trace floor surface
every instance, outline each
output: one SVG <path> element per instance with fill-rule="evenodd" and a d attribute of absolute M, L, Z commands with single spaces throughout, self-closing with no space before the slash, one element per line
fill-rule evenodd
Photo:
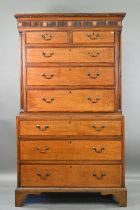
<path fill-rule="evenodd" d="M 90 210 L 103 209 L 101 210 L 107 209 L 111 210 L 120 209 L 136 210 L 140 210 L 140 177 L 136 176 L 134 176 L 126 179 L 126 184 L 128 192 L 128 206 L 126 207 L 119 207 L 117 203 L 116 202 L 112 200 L 110 196 L 103 196 L 96 194 L 74 194 L 68 193 L 58 194 L 42 194 L 38 196 L 28 196 L 24 205 L 24 207 L 14 207 L 14 192 L 16 185 L 16 181 L 14 180 L 0 180 L 0 210 L 17 210 L 21 209 L 28 210 L 30 209 L 39 210 L 43 209 L 48 210 Z"/>

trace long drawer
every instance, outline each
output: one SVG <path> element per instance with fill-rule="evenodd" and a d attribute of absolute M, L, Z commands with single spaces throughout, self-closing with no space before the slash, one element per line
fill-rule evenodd
<path fill-rule="evenodd" d="M 110 135 L 122 135 L 122 121 L 120 120 L 59 120 L 59 117 L 58 120 L 20 120 L 19 123 L 19 135 L 33 135 L 33 136 L 37 135 L 41 136 L 52 135 L 54 136 L 59 135 L 65 136 L 63 135 L 73 135 L 71 136 L 77 135 L 75 136 L 84 135 L 98 135 L 96 136 L 103 135 L 103 136 Z"/>
<path fill-rule="evenodd" d="M 27 85 L 37 85 L 41 86 L 58 85 L 114 85 L 115 80 L 114 69 L 113 67 L 41 67 L 43 68 L 35 67 L 28 67 L 27 70 Z"/>
<path fill-rule="evenodd" d="M 108 140 L 56 140 L 28 140 L 30 141 L 24 140 L 19 141 L 20 147 L 20 160 L 121 160 L 121 153 L 122 149 L 121 146 L 122 141 Z"/>
<path fill-rule="evenodd" d="M 52 187 L 57 187 L 61 186 L 68 187 L 106 187 L 104 186 L 111 187 L 121 187 L 122 183 L 122 165 L 41 165 L 35 164 L 37 165 L 21 165 L 20 168 L 20 186 L 25 187 Z"/>
<path fill-rule="evenodd" d="M 113 63 L 114 63 L 114 47 L 91 47 L 93 48 L 86 47 L 82 48 L 84 47 L 64 48 L 48 48 L 50 47 L 44 48 L 39 48 L 33 47 L 35 48 L 27 48 L 26 51 L 27 62 L 31 63 L 38 62 L 44 63 L 57 62 L 95 62 L 100 63 L 98 62 L 103 62 L 108 63 L 106 62 Z"/>
<path fill-rule="evenodd" d="M 86 89 L 82 90 L 29 90 L 27 93 L 27 111 L 73 111 L 80 112 L 84 111 L 84 112 L 88 111 L 95 112 L 113 112 L 114 110 L 114 99 L 115 97 L 114 90 L 99 90 Z"/>

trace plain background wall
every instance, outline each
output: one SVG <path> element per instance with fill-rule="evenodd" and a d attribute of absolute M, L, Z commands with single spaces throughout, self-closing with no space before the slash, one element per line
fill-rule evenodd
<path fill-rule="evenodd" d="M 140 31 L 139 23 L 140 19 L 140 1 L 138 0 L 86 0 L 43 0 L 0 0 L 0 173 L 14 173 L 16 170 L 16 134 L 15 117 L 19 111 L 19 80 L 20 62 L 19 39 L 16 19 L 14 19 L 14 14 L 19 13 L 30 13 L 65 12 L 126 12 L 127 15 L 123 22 L 124 28 L 123 26 L 122 42 L 123 40 L 122 64 L 123 110 L 126 120 L 126 164 L 127 172 L 139 172 L 140 168 L 139 158 L 140 156 L 140 111 L 139 112 L 140 104 Z"/>

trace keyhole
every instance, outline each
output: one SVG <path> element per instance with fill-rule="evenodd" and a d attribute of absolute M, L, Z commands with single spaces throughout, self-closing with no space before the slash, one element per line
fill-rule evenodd
<path fill-rule="evenodd" d="M 71 90 L 69 92 L 71 95 Z"/>
<path fill-rule="evenodd" d="M 69 121 L 69 124 L 71 124 L 71 121 Z"/>
<path fill-rule="evenodd" d="M 71 144 L 71 141 L 68 142 Z"/>
<path fill-rule="evenodd" d="M 72 168 L 71 164 L 70 167 L 71 168 Z"/>
<path fill-rule="evenodd" d="M 68 50 L 71 52 L 71 49 Z"/>

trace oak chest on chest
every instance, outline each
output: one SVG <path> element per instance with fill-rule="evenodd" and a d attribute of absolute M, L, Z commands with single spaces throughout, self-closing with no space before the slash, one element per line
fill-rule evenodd
<path fill-rule="evenodd" d="M 22 14 L 16 15 L 21 43 L 21 66 L 20 113 L 17 117 L 17 147 L 18 159 L 17 163 L 18 173 L 18 186 L 16 190 L 16 206 L 22 206 L 24 199 L 28 194 L 37 194 L 43 192 L 99 192 L 103 195 L 112 194 L 121 206 L 126 206 L 126 194 L 124 164 L 124 120 L 121 110 L 121 38 L 122 20 L 125 14 L 121 13 L 115 13 L 113 14 Z"/>

